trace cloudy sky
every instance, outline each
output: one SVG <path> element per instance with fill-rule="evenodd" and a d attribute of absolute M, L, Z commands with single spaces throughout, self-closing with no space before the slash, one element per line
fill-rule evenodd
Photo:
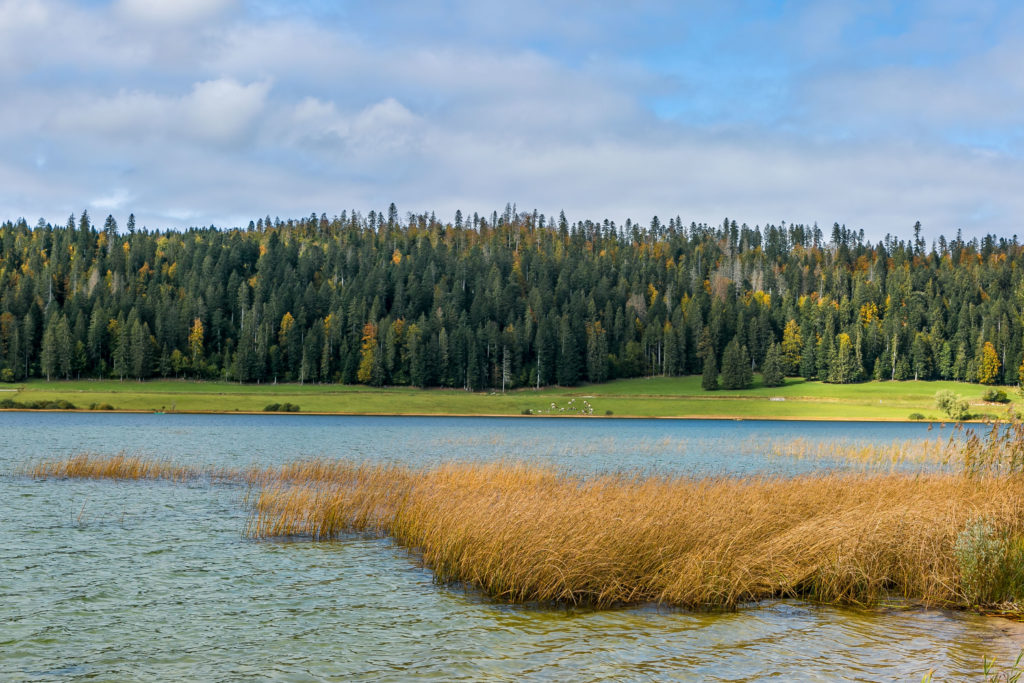
<path fill-rule="evenodd" d="M 414 2 L 275 2 L 268 0 L 121 0 L 109 1 L 0 0 L 0 218 L 61 221 L 86 209 L 99 220 L 111 212 L 123 226 L 129 211 L 150 228 L 246 225 L 251 218 L 384 209 L 393 200 L 402 212 L 500 211 L 506 204 L 579 218 L 647 221 L 655 214 L 699 221 L 842 223 L 871 235 L 906 234 L 921 219 L 928 234 L 1024 233 L 1024 8 L 1012 1 L 716 2 L 565 2 L 554 0 Z"/>

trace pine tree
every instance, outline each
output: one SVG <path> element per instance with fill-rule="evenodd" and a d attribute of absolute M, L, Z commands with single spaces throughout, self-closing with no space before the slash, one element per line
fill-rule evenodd
<path fill-rule="evenodd" d="M 783 366 L 784 364 L 782 351 L 779 344 L 772 343 L 767 350 L 762 367 L 763 382 L 766 387 L 778 387 L 784 384 Z"/>
<path fill-rule="evenodd" d="M 939 376 L 945 380 L 953 379 L 953 352 L 952 347 L 949 341 L 944 341 L 941 346 L 938 359 L 938 368 Z"/>
<path fill-rule="evenodd" d="M 607 358 L 608 354 L 607 335 L 600 321 L 595 321 L 586 325 L 587 345 L 587 366 L 588 380 L 593 383 L 604 382 L 607 378 Z"/>
<path fill-rule="evenodd" d="M 130 350 L 130 329 L 121 314 L 116 321 L 112 321 L 112 325 L 110 330 L 112 339 L 113 351 L 113 373 L 121 382 L 129 374 L 131 357 Z"/>
<path fill-rule="evenodd" d="M 860 379 L 860 373 L 857 367 L 855 352 L 849 335 L 845 333 L 838 334 L 834 360 L 830 365 L 830 373 L 827 381 L 834 383 L 847 383 L 854 382 Z"/>
<path fill-rule="evenodd" d="M 744 389 L 749 387 L 752 381 L 749 356 L 745 346 L 741 345 L 738 335 L 727 344 L 723 353 L 722 364 L 722 380 L 721 384 L 723 389 Z"/>
<path fill-rule="evenodd" d="M 817 376 L 817 360 L 815 356 L 816 344 L 807 342 L 804 346 L 801 358 L 799 373 L 800 376 L 808 380 L 814 380 Z"/>
<path fill-rule="evenodd" d="M 928 380 L 932 378 L 932 370 L 933 366 L 932 351 L 928 334 L 917 332 L 911 346 L 912 365 L 914 374 L 914 379 Z"/>
<path fill-rule="evenodd" d="M 676 376 L 680 374 L 680 356 L 677 332 L 670 321 L 666 321 L 663 328 L 664 350 L 664 360 L 662 369 L 663 373 L 669 376 Z"/>
<path fill-rule="evenodd" d="M 702 380 L 701 385 L 703 390 L 710 391 L 719 390 L 718 373 L 719 375 L 713 352 L 704 357 L 703 363 Z"/>
<path fill-rule="evenodd" d="M 428 362 L 424 340 L 424 332 L 418 323 L 414 323 L 409 326 L 406 334 L 409 362 L 409 371 L 410 381 L 412 385 L 420 387 L 428 386 Z"/>
<path fill-rule="evenodd" d="M 70 379 L 73 366 L 73 361 L 74 343 L 68 320 L 66 315 L 62 314 L 57 323 L 55 334 L 57 361 L 57 372 L 66 379 Z"/>
<path fill-rule="evenodd" d="M 702 361 L 702 389 L 709 391 L 716 390 L 719 388 L 718 371 L 713 344 L 708 330 L 705 326 L 701 331 L 698 342 L 698 354 Z"/>
<path fill-rule="evenodd" d="M 137 317 L 131 322 L 130 333 L 130 344 L 131 374 L 137 379 L 148 378 L 152 372 L 152 352 L 148 324 L 139 322 Z"/>
<path fill-rule="evenodd" d="M 59 370 L 57 357 L 56 324 L 55 319 L 51 317 L 48 321 L 44 328 L 40 358 L 41 368 L 43 373 L 48 381 L 58 374 Z"/>
<path fill-rule="evenodd" d="M 557 372 L 557 378 L 559 386 L 574 386 L 579 380 L 580 355 L 576 338 L 571 326 L 568 314 L 563 314 L 559 329 L 559 352 Z"/>

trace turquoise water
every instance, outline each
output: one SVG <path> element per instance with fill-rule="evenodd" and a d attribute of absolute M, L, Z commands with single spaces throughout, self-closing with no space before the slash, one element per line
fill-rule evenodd
<path fill-rule="evenodd" d="M 766 442 L 794 435 L 807 439 L 892 440 L 936 437 L 921 425 L 869 425 L 755 422 L 313 417 L 309 416 L 182 416 L 3 413 L 0 424 L 0 680 L 404 680 L 414 677 L 474 680 L 763 680 L 917 680 L 930 668 L 944 681 L 978 675 L 983 654 L 1011 662 L 1024 643 L 1019 626 L 999 619 L 931 610 L 848 610 L 779 600 L 730 613 L 700 614 L 653 608 L 593 612 L 494 604 L 460 587 L 436 585 L 414 556 L 385 539 L 354 536 L 331 542 L 270 542 L 242 539 L 244 488 L 223 485 L 138 482 L 36 480 L 11 474 L 29 462 L 87 450 L 106 453 L 124 449 L 203 465 L 271 464 L 315 455 L 425 463 L 449 459 L 513 457 L 546 460 L 574 470 L 639 469 L 701 473 L 796 472 L 822 463 L 758 457 Z"/>

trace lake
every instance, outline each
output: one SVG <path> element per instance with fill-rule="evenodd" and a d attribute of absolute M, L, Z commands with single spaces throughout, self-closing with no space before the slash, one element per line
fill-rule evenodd
<path fill-rule="evenodd" d="M 697 613 L 654 607 L 596 611 L 498 605 L 463 587 L 436 585 L 414 555 L 386 540 L 355 535 L 336 541 L 255 541 L 243 538 L 245 488 L 229 485 L 63 480 L 38 481 L 13 474 L 29 463 L 85 451 L 108 453 L 124 450 L 199 465 L 268 465 L 315 456 L 430 465 L 441 461 L 507 458 L 545 462 L 577 472 L 627 470 L 704 475 L 769 473 L 779 475 L 847 466 L 838 462 L 765 457 L 768 444 L 790 438 L 882 442 L 944 438 L 950 430 L 928 430 L 925 424 L 654 420 L 89 414 L 1 413 L 0 422 L 0 678 L 7 680 L 228 680 L 258 678 L 285 680 L 403 680 L 413 677 L 477 680 L 757 680 L 774 675 L 787 680 L 917 680 L 930 668 L 944 680 L 978 675 L 983 654 L 1011 663 L 1024 643 L 1024 630 L 1011 622 L 964 613 L 917 609 L 853 610 L 776 600 L 725 613 Z"/>

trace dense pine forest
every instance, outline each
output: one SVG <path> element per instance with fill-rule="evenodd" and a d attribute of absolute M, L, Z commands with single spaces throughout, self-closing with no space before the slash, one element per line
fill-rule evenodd
<path fill-rule="evenodd" d="M 0 226 L 0 379 L 104 377 L 127 379 L 182 377 L 258 382 L 290 381 L 458 387 L 474 390 L 600 382 L 621 376 L 702 374 L 705 389 L 747 387 L 757 371 L 770 386 L 791 375 L 839 383 L 869 380 L 950 379 L 991 384 L 1017 382 L 1022 370 L 1022 248 L 1016 238 L 939 239 L 928 248 L 917 224 L 911 238 L 866 242 L 863 231 L 800 225 L 750 227 L 727 220 L 716 226 L 653 218 L 649 224 L 556 220 L 508 207 L 502 214 L 465 216 L 443 224 L 433 215 L 400 215 L 393 204 L 386 213 L 323 215 L 296 220 L 261 218 L 244 229 L 137 230 L 133 216 L 122 230 L 111 216 L 99 228 L 85 211 L 62 226 L 8 222 Z"/>

